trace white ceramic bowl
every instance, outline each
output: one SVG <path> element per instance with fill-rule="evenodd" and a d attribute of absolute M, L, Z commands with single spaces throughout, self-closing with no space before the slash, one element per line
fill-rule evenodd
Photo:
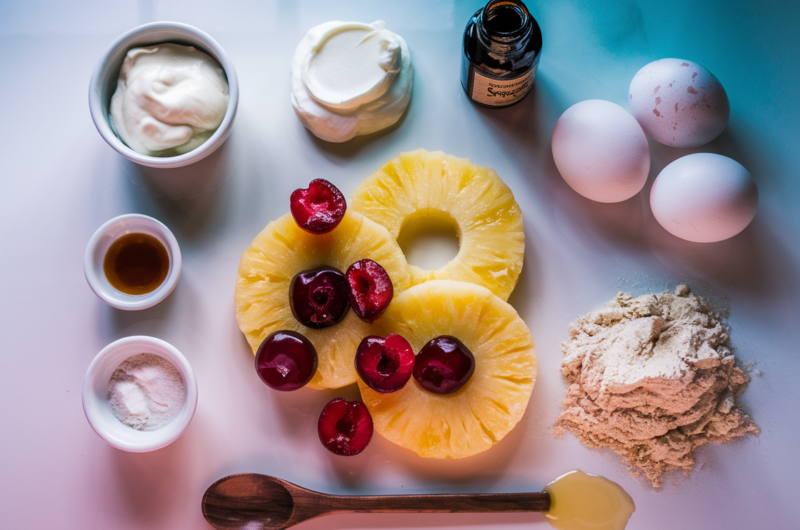
<path fill-rule="evenodd" d="M 93 121 L 100 134 L 111 147 L 133 162 L 151 167 L 162 168 L 172 168 L 185 166 L 203 159 L 222 145 L 230 133 L 238 105 L 239 94 L 238 81 L 234 66 L 221 46 L 211 37 L 203 31 L 185 24 L 174 22 L 155 22 L 140 26 L 129 31 L 113 42 L 99 60 L 92 75 L 89 90 L 89 105 Z M 140 154 L 129 147 L 119 139 L 109 124 L 110 106 L 111 98 L 116 89 L 120 69 L 127 51 L 134 47 L 146 46 L 167 42 L 193 46 L 205 52 L 218 62 L 226 74 L 229 86 L 229 101 L 226 113 L 220 126 L 208 140 L 192 151 L 174 157 L 157 157 Z"/>
<path fill-rule="evenodd" d="M 148 452 L 164 447 L 177 439 L 184 431 L 192 419 L 196 409 L 198 396 L 196 379 L 188 361 L 175 347 L 166 342 L 156 338 L 145 336 L 132 336 L 115 341 L 104 348 L 94 359 L 88 369 L 83 383 L 82 394 L 83 407 L 86 417 L 94 431 L 109 444 L 119 449 L 132 452 Z M 108 383 L 115 369 L 128 358 L 142 353 L 149 353 L 161 356 L 175 366 L 183 378 L 186 390 L 186 398 L 182 409 L 172 421 L 160 429 L 152 431 L 138 431 L 124 424 L 115 417 L 108 402 Z"/>
<path fill-rule="evenodd" d="M 162 223 L 151 217 L 139 214 L 126 214 L 109 220 L 96 231 L 90 240 L 84 255 L 84 272 L 89 285 L 96 295 L 111 306 L 124 310 L 142 310 L 153 306 L 167 297 L 177 285 L 181 273 L 182 261 L 180 249 L 176 239 L 170 230 Z M 131 295 L 122 292 L 113 287 L 105 275 L 103 267 L 105 256 L 112 243 L 120 237 L 131 233 L 143 233 L 154 237 L 162 243 L 167 250 L 170 262 L 168 273 L 163 283 L 152 292 L 141 295 Z"/>

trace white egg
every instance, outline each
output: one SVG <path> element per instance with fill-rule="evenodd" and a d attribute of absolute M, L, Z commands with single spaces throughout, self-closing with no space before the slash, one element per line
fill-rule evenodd
<path fill-rule="evenodd" d="M 636 195 L 643 187 L 648 177 L 650 166 L 650 155 L 646 136 L 636 120 L 622 107 L 611 102 L 600 100 L 587 100 L 574 105 L 564 112 L 555 125 L 551 142 L 554 160 L 561 175 L 570 187 L 582 196 L 598 202 L 611 203 L 623 201 Z"/>
<path fill-rule="evenodd" d="M 722 155 L 707 153 L 698 153 L 679 158 L 664 168 L 654 182 L 650 197 L 651 208 L 655 218 L 667 231 L 680 238 L 694 242 L 716 242 L 732 237 L 745 229 L 755 216 L 759 198 L 756 184 L 750 173 L 739 163 Z"/>
<path fill-rule="evenodd" d="M 638 71 L 631 83 L 629 90 L 629 105 L 633 115 L 648 135 L 660 143 L 674 147 L 688 148 L 701 146 L 716 138 L 726 127 L 730 114 L 729 100 L 723 86 L 710 71 L 694 62 L 678 59 L 661 59 L 648 64 Z"/>

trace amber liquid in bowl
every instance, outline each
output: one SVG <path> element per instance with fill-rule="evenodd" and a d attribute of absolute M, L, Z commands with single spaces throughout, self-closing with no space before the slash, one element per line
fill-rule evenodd
<path fill-rule="evenodd" d="M 157 289 L 165 280 L 169 271 L 170 263 L 168 252 L 164 245 L 155 237 L 141 233 L 131 233 L 123 236 L 114 241 L 107 252 L 104 259 L 104 274 L 112 286 L 123 293 L 131 295 L 140 295 L 147 294 Z"/>

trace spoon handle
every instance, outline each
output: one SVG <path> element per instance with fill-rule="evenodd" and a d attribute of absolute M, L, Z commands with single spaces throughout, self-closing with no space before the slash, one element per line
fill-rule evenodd
<path fill-rule="evenodd" d="M 529 493 L 469 494 L 391 495 L 361 496 L 346 496 L 326 495 L 307 500 L 315 505 L 315 511 L 321 514 L 328 513 L 356 512 L 361 513 L 482 513 L 547 511 L 550 507 L 550 495 L 544 492 Z M 295 502 L 301 500 L 296 498 Z"/>

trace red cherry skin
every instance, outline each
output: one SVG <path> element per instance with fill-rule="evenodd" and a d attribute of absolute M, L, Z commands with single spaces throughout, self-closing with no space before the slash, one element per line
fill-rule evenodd
<path fill-rule="evenodd" d="M 415 380 L 425 389 L 436 394 L 449 394 L 457 391 L 471 378 L 475 369 L 475 362 L 474 355 L 460 340 L 451 336 L 444 335 L 435 338 L 428 342 L 420 351 L 416 358 L 413 373 Z"/>
<path fill-rule="evenodd" d="M 257 350 L 255 361 L 255 365 L 257 373 L 263 382 L 275 390 L 284 391 L 293 391 L 305 386 L 312 378 L 316 372 L 318 363 L 317 353 L 311 342 L 301 334 L 290 330 L 279 330 L 266 337 Z"/>
<path fill-rule="evenodd" d="M 337 323 L 344 318 L 349 308 L 349 285 L 344 274 L 337 270 L 329 267 L 323 267 L 318 269 L 300 272 L 292 279 L 289 289 L 289 297 L 290 305 L 293 315 L 298 322 L 315 329 L 321 329 Z"/>

